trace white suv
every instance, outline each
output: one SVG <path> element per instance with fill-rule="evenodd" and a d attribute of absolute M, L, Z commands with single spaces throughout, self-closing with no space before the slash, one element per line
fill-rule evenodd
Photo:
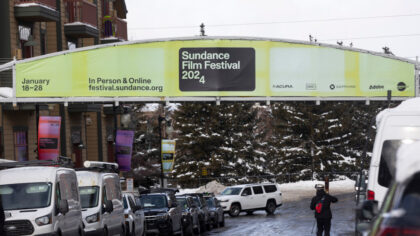
<path fill-rule="evenodd" d="M 277 207 L 282 206 L 282 194 L 280 190 L 279 185 L 274 183 L 265 183 L 261 184 L 251 184 L 232 186 L 226 188 L 217 198 L 220 202 L 224 212 L 228 212 L 230 216 L 234 217 L 239 215 L 241 211 L 247 212 L 249 214 L 256 210 L 266 210 L 267 214 L 273 214 Z"/>

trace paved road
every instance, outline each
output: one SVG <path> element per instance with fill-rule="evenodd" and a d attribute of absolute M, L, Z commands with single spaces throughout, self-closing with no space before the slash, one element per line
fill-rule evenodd
<path fill-rule="evenodd" d="M 314 233 L 310 234 L 315 221 L 313 213 L 309 208 L 310 198 L 295 202 L 288 202 L 276 210 L 275 214 L 271 216 L 267 216 L 264 211 L 258 211 L 250 216 L 243 213 L 238 217 L 232 218 L 226 214 L 226 223 L 224 228 L 214 229 L 204 235 L 209 236 L 218 235 L 223 236 L 241 236 L 245 235 L 260 236 L 275 236 L 279 235 L 286 236 L 306 236 L 315 235 L 316 225 L 314 229 Z M 355 205 L 354 198 L 354 194 L 344 194 L 342 195 L 337 195 L 339 202 L 332 205 L 333 218 L 331 235 L 342 235 L 347 236 L 354 235 L 354 209 Z"/>

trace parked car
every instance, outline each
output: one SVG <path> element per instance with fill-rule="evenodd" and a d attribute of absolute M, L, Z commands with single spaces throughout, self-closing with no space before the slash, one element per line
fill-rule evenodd
<path fill-rule="evenodd" d="M 201 233 L 207 230 L 211 230 L 212 226 L 209 209 L 208 209 L 206 201 L 204 198 L 204 195 L 201 193 L 187 193 L 189 194 L 184 194 L 184 196 L 188 196 L 192 197 L 194 201 L 198 207 L 199 211 L 199 217 Z"/>
<path fill-rule="evenodd" d="M 398 155 L 403 154 L 401 159 L 399 155 L 396 165 L 396 175 L 389 188 L 386 194 L 379 212 L 378 211 L 378 201 L 374 200 L 370 200 L 363 202 L 362 206 L 358 211 L 358 219 L 365 223 L 359 223 L 358 231 L 365 234 L 367 232 L 372 236 L 399 236 L 405 235 L 407 236 L 420 235 L 420 172 L 420 158 L 417 156 L 420 151 L 420 140 L 402 149 L 410 150 L 407 152 L 398 150 Z"/>
<path fill-rule="evenodd" d="M 378 202 L 380 208 L 385 195 L 392 182 L 395 172 L 395 162 L 397 150 L 402 146 L 420 139 L 420 98 L 413 98 L 402 102 L 399 106 L 381 111 L 376 117 L 376 123 L 377 131 L 373 148 L 369 171 L 369 174 L 367 190 L 367 199 L 379 201 Z"/>
<path fill-rule="evenodd" d="M 225 223 L 224 214 L 223 208 L 221 206 L 220 201 L 215 198 L 214 195 L 210 194 L 208 194 L 204 196 L 204 197 L 207 203 L 208 208 L 210 213 L 210 217 L 214 228 L 223 227 L 224 227 Z"/>
<path fill-rule="evenodd" d="M 85 167 L 76 171 L 79 184 L 80 198 L 81 198 L 83 219 L 85 227 L 85 234 L 99 234 L 104 235 L 125 234 L 124 212 L 121 189 L 120 187 L 119 176 L 116 172 L 118 169 L 118 164 L 112 163 L 87 161 L 84 163 Z"/>
<path fill-rule="evenodd" d="M 184 234 L 191 235 L 195 234 L 199 235 L 201 232 L 200 227 L 199 214 L 199 210 L 198 206 L 194 201 L 192 197 L 186 196 L 176 196 L 177 201 L 183 210 L 182 222 L 184 231 Z"/>
<path fill-rule="evenodd" d="M 242 211 L 246 212 L 250 214 L 256 210 L 265 210 L 268 214 L 272 214 L 275 212 L 276 208 L 282 205 L 282 194 L 280 190 L 279 185 L 274 183 L 265 183 L 261 184 L 253 184 L 239 185 L 228 187 L 218 196 L 215 198 L 219 199 L 224 212 L 228 212 L 230 216 L 234 217 L 238 216 Z"/>
<path fill-rule="evenodd" d="M 0 193 L 6 218 L 4 228 L 7 235 L 67 235 L 71 236 L 76 235 L 83 235 L 83 225 L 77 178 L 74 170 L 70 168 L 62 167 L 61 162 L 37 161 L 30 161 L 26 162 L 0 163 Z"/>
<path fill-rule="evenodd" d="M 145 220 L 144 212 L 142 209 L 141 204 L 136 203 L 136 194 L 137 193 L 124 191 L 123 194 L 124 215 L 125 219 L 126 227 L 126 235 L 134 236 L 137 235 L 141 235 L 145 234 L 144 222 Z"/>
<path fill-rule="evenodd" d="M 149 191 L 140 193 L 140 199 L 141 205 L 143 209 L 145 217 L 145 223 L 146 233 L 152 233 L 169 235 L 176 234 L 183 235 L 182 218 L 182 210 L 180 206 L 178 206 L 175 196 L 175 192 L 168 190 L 153 190 Z"/>

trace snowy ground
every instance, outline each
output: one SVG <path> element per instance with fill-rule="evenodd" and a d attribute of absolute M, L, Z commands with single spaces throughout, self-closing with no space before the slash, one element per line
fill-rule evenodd
<path fill-rule="evenodd" d="M 310 201 L 315 193 L 314 185 L 322 182 L 310 181 L 304 181 L 295 183 L 282 184 L 281 188 L 284 198 L 284 205 L 278 208 L 273 216 L 267 216 L 264 211 L 257 211 L 251 216 L 242 213 L 239 217 L 231 218 L 226 213 L 226 227 L 215 229 L 203 235 L 238 236 L 246 235 L 259 236 L 275 236 L 280 235 L 289 236 L 298 236 L 315 235 L 316 229 L 316 225 L 311 233 L 315 221 L 313 213 L 309 208 Z M 331 206 L 333 215 L 331 235 L 354 235 L 354 210 L 355 206 L 354 195 L 354 181 L 348 180 L 336 181 L 330 183 L 330 194 L 338 197 L 339 202 Z M 182 190 L 184 192 L 202 191 L 203 187 L 198 189 Z M 212 188 L 214 184 L 210 184 L 206 189 Z"/>

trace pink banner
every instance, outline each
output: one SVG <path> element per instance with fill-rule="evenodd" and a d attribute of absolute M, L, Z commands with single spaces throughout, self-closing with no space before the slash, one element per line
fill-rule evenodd
<path fill-rule="evenodd" d="M 117 161 L 119 165 L 119 169 L 122 171 L 130 171 L 131 169 L 131 162 L 132 150 L 134 134 L 134 131 L 130 130 L 117 130 L 116 139 L 116 151 Z"/>
<path fill-rule="evenodd" d="M 57 160 L 59 155 L 60 145 L 60 135 L 61 117 L 57 116 L 39 116 L 38 139 L 38 156 L 39 160 Z"/>

